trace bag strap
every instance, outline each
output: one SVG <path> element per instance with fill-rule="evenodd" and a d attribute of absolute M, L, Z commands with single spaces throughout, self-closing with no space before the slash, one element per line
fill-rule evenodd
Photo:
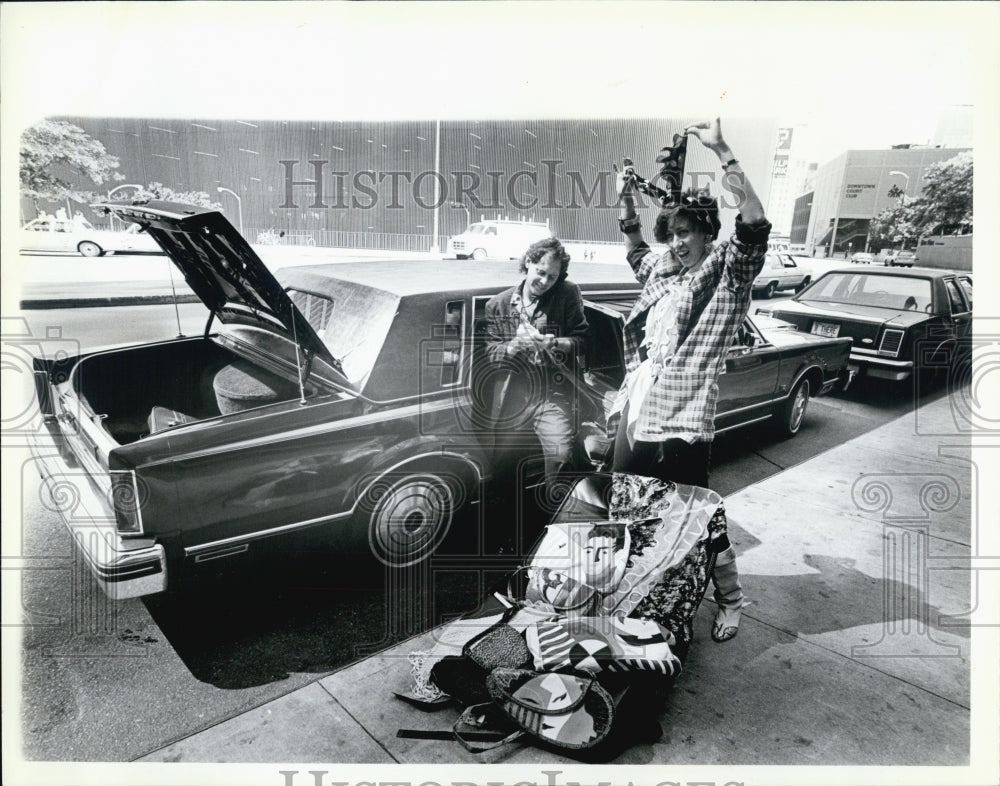
<path fill-rule="evenodd" d="M 464 731 L 459 728 L 463 726 L 481 726 L 473 720 L 477 714 L 483 714 L 495 706 L 491 701 L 480 704 L 472 705 L 466 708 L 455 722 L 452 731 L 452 736 L 468 751 L 472 753 L 483 753 L 513 742 L 526 734 L 522 729 L 516 728 L 511 732 L 501 739 L 485 744 L 475 744 L 474 740 L 482 740 L 486 734 L 498 735 L 503 732 L 479 731 Z"/>
<path fill-rule="evenodd" d="M 505 699 L 522 708 L 545 716 L 560 715 L 577 710 L 584 702 L 587 695 L 596 681 L 594 676 L 586 672 L 569 674 L 557 672 L 535 672 L 533 679 L 551 674 L 561 677 L 569 677 L 574 679 L 586 681 L 586 686 L 581 692 L 579 697 L 571 704 L 556 710 L 549 710 L 540 708 L 536 705 L 523 702 L 514 696 L 512 692 L 505 687 L 503 691 Z"/>

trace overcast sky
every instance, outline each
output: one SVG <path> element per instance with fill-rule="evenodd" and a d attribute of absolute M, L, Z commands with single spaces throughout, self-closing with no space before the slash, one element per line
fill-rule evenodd
<path fill-rule="evenodd" d="M 28 118 L 49 114 L 86 114 L 304 119 L 551 116 L 666 115 L 765 113 L 786 122 L 809 123 L 819 159 L 851 147 L 882 147 L 901 141 L 928 141 L 942 105 L 973 104 L 995 85 L 996 71 L 982 72 L 990 43 L 977 37 L 991 4 L 929 3 L 709 3 L 465 4 L 73 3 L 57 4 L 4 4 L 4 109 Z"/>

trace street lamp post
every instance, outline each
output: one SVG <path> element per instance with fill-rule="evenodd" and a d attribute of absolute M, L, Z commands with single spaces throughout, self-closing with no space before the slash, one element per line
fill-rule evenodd
<path fill-rule="evenodd" d="M 894 170 L 889 173 L 891 175 L 896 175 L 900 176 L 904 178 L 904 189 L 903 194 L 901 199 L 905 205 L 905 199 L 906 191 L 908 188 L 909 178 L 908 174 L 897 170 Z"/>
<path fill-rule="evenodd" d="M 238 208 L 238 217 L 239 229 L 241 236 L 244 232 L 242 214 L 242 201 L 239 195 L 232 190 L 221 186 L 216 188 L 219 193 L 225 192 L 230 194 L 237 200 Z"/>
<path fill-rule="evenodd" d="M 110 202 L 112 200 L 115 193 L 122 189 L 131 188 L 137 190 L 141 190 L 142 186 L 135 184 L 122 184 L 110 189 L 107 193 L 107 197 Z M 111 212 L 110 219 L 113 230 L 116 222 L 114 221 L 121 221 Z"/>
<path fill-rule="evenodd" d="M 896 170 L 892 170 L 889 174 L 894 176 L 897 175 L 904 178 L 904 187 L 903 192 L 900 197 L 900 205 L 905 207 L 906 192 L 908 188 L 909 178 L 908 174 L 904 172 Z M 905 234 L 899 250 L 905 250 Z"/>

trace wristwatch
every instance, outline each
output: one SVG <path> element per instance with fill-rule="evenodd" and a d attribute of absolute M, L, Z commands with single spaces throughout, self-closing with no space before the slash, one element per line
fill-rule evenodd
<path fill-rule="evenodd" d="M 638 215 L 628 219 L 618 218 L 620 230 L 624 233 L 628 234 L 636 232 L 641 228 L 641 221 Z"/>

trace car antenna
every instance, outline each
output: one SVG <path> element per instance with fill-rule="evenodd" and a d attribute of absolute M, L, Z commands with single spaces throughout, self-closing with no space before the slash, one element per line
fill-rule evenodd
<path fill-rule="evenodd" d="M 184 334 L 181 325 L 176 289 L 172 273 L 173 263 L 172 259 L 168 256 L 166 261 L 168 269 L 173 297 L 173 303 L 175 310 L 175 314 L 178 330 L 178 338 L 184 337 Z"/>

